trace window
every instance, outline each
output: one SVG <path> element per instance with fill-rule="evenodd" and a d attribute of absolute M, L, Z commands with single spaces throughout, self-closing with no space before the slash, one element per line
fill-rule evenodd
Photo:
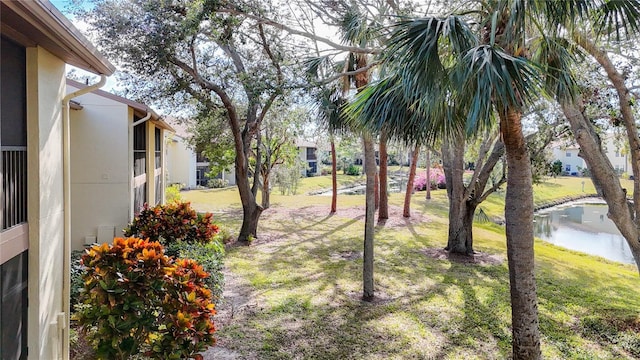
<path fill-rule="evenodd" d="M 134 142 L 133 146 L 134 152 L 134 177 L 139 175 L 146 174 L 146 123 L 142 123 L 135 126 L 133 130 L 134 136 Z M 134 116 L 134 122 L 140 119 Z"/>
<path fill-rule="evenodd" d="M 162 184 L 162 141 L 161 130 L 156 127 L 154 132 L 155 144 L 155 154 L 154 161 L 156 170 L 154 175 L 155 189 L 155 204 L 157 205 L 162 202 L 162 195 L 163 191 Z"/>
<path fill-rule="evenodd" d="M 133 135 L 134 179 L 134 213 L 138 213 L 147 201 L 147 181 L 146 176 L 147 172 L 146 155 L 146 149 L 147 145 L 146 138 L 146 130 L 147 124 L 144 122 L 133 127 Z M 140 118 L 134 116 L 134 121 L 138 121 Z"/>
<path fill-rule="evenodd" d="M 26 54 L 24 48 L 4 38 L 0 38 L 0 91 L 1 97 L 0 110 L 0 177 L 2 185 L 0 199 L 0 288 L 0 359 L 26 359 L 27 333 L 28 235 L 27 226 L 27 137 L 26 114 L 27 103 L 26 98 Z M 10 246 L 3 248 L 3 243 Z"/>
<path fill-rule="evenodd" d="M 571 170 L 571 165 L 567 164 L 566 166 L 565 164 L 565 170 L 566 172 L 570 172 Z"/>
<path fill-rule="evenodd" d="M 316 160 L 316 148 L 312 148 L 308 147 L 306 149 L 306 159 L 309 160 Z"/>
<path fill-rule="evenodd" d="M 154 133 L 155 139 L 155 169 L 160 169 L 162 166 L 161 160 L 162 144 L 161 131 L 159 128 L 155 128 L 155 135 Z"/>
<path fill-rule="evenodd" d="M 565 155 L 567 157 L 571 157 L 572 155 L 570 151 L 567 151 Z"/>

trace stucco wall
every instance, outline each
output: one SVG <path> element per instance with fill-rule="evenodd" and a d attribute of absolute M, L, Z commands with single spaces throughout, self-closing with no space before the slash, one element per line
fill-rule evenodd
<path fill-rule="evenodd" d="M 579 150 L 574 148 L 565 149 L 555 148 L 553 150 L 553 157 L 556 159 L 561 161 L 563 165 L 562 170 L 564 173 L 566 170 L 566 166 L 569 165 L 571 166 L 570 173 L 579 173 L 578 167 L 582 168 L 586 168 L 586 164 L 582 158 L 578 156 Z M 571 156 L 567 156 L 568 153 Z"/>
<path fill-rule="evenodd" d="M 167 185 L 178 183 L 185 184 L 186 187 L 191 188 L 195 188 L 196 184 L 196 155 L 194 151 L 189 148 L 183 139 L 178 136 L 174 136 L 168 140 L 166 152 L 167 160 Z"/>
<path fill-rule="evenodd" d="M 83 105 L 83 110 L 70 110 L 71 134 L 71 236 L 73 249 L 82 249 L 85 243 L 85 237 L 95 237 L 98 241 L 98 228 L 113 228 L 116 236 L 122 236 L 122 230 L 129 221 L 130 209 L 130 182 L 129 155 L 130 151 L 129 136 L 130 113 L 128 105 L 91 93 L 73 99 Z M 67 92 L 76 91 L 73 87 L 69 86 Z"/>
<path fill-rule="evenodd" d="M 61 103 L 65 89 L 65 63 L 40 47 L 27 49 L 27 82 L 28 162 L 28 172 L 29 176 L 28 189 L 29 255 L 29 297 L 28 342 L 30 359 L 57 359 L 62 353 L 62 332 L 57 325 L 59 313 L 68 312 L 63 307 L 63 287 L 64 231 L 62 147 L 62 110 Z"/>

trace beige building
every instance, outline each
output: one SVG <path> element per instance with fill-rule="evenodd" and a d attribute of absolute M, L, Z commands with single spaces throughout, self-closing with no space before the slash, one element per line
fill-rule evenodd
<path fill-rule="evenodd" d="M 0 69 L 1 96 L 0 118 L 1 178 L 2 182 L 0 217 L 2 224 L 0 237 L 0 359 L 68 359 L 69 341 L 69 274 L 70 252 L 70 142 L 68 136 L 68 103 L 74 95 L 66 96 L 65 64 L 70 64 L 96 74 L 109 75 L 115 70 L 60 12 L 45 0 L 16 1 L 0 0 L 1 34 Z"/>
<path fill-rule="evenodd" d="M 101 90 L 96 90 L 73 99 L 71 114 L 71 196 L 72 212 L 71 227 L 72 249 L 81 249 L 87 244 L 111 242 L 115 236 L 122 236 L 122 230 L 133 218 L 134 214 L 140 211 L 144 204 L 154 205 L 164 203 L 165 173 L 165 132 L 174 130 L 147 106 Z M 86 85 L 67 79 L 67 92 L 83 89 Z"/>

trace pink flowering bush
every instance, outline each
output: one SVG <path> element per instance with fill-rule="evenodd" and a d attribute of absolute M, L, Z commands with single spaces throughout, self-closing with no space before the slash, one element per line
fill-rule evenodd
<path fill-rule="evenodd" d="M 440 189 L 446 188 L 445 176 L 442 169 L 438 168 L 430 168 L 430 183 L 431 189 L 441 188 Z M 418 191 L 426 190 L 427 181 L 425 172 L 419 173 L 414 180 L 414 189 Z"/>

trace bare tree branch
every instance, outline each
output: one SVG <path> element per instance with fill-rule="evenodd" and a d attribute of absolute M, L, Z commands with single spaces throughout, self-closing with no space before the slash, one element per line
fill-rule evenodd
<path fill-rule="evenodd" d="M 219 9 L 218 12 L 242 16 L 252 19 L 260 23 L 268 25 L 287 32 L 291 34 L 301 36 L 313 40 L 324 43 L 336 49 L 348 52 L 364 54 L 380 54 L 382 50 L 378 48 L 363 48 L 355 46 L 348 46 L 340 44 L 323 37 L 303 31 L 298 30 L 272 20 L 249 14 L 233 9 Z"/>

